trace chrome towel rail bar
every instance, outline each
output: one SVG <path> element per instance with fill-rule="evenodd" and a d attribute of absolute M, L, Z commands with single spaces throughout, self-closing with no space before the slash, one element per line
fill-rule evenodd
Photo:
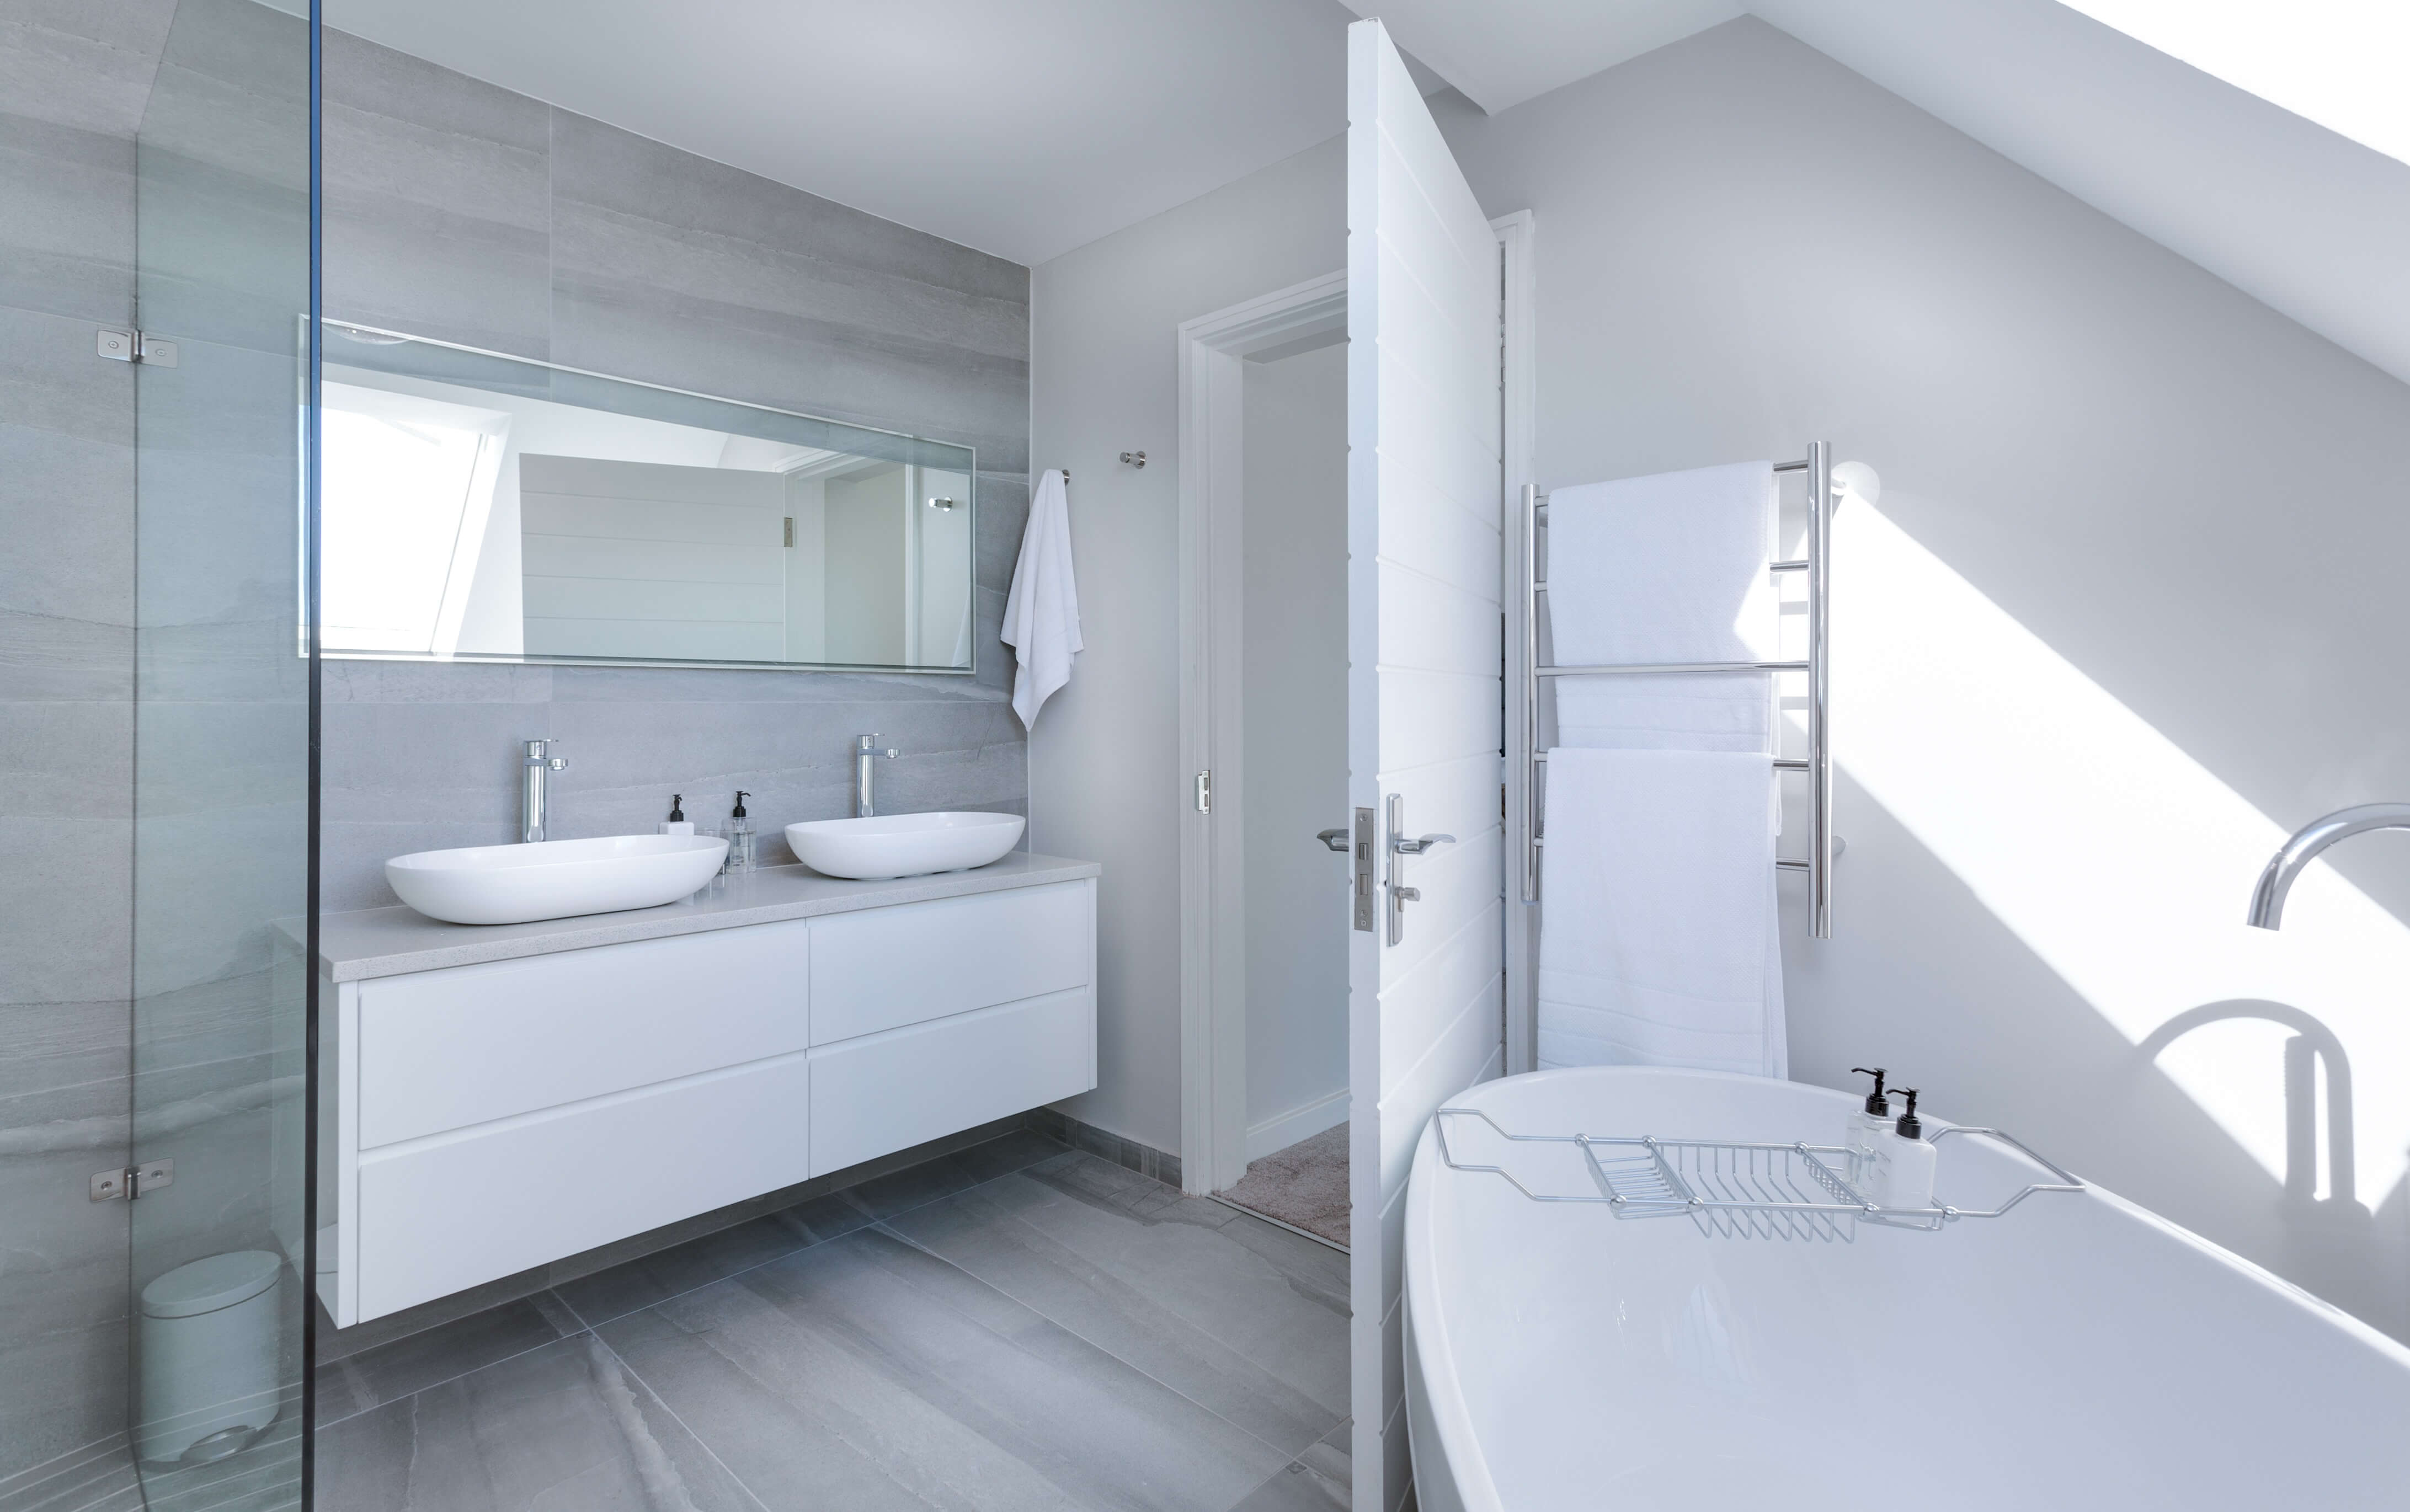
<path fill-rule="evenodd" d="M 1829 633 L 1830 530 L 1834 501 L 1829 448 L 1822 442 L 1810 443 L 1806 458 L 1773 465 L 1775 473 L 1805 472 L 1808 486 L 1806 556 L 1768 562 L 1769 572 L 1800 572 L 1807 575 L 1808 655 L 1804 660 L 1547 666 L 1539 660 L 1538 598 L 1549 587 L 1539 572 L 1537 531 L 1548 499 L 1532 485 L 1524 486 L 1522 582 L 1524 586 L 1525 749 L 1532 760 L 1524 786 L 1527 852 L 1523 894 L 1526 903 L 1538 901 L 1542 847 L 1540 778 L 1547 753 L 1539 749 L 1539 695 L 1543 678 L 1568 676 L 1636 676 L 1757 671 L 1804 674 L 1807 681 L 1808 749 L 1807 758 L 1772 758 L 1773 770 L 1804 772 L 1808 778 L 1810 837 L 1806 858 L 1778 860 L 1778 868 L 1805 872 L 1809 892 L 1809 929 L 1814 938 L 1831 938 L 1832 874 L 1837 845 L 1832 830 Z"/>

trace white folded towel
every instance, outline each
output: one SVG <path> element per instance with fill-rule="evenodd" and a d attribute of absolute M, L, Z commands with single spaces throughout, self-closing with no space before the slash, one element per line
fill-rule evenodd
<path fill-rule="evenodd" d="M 1778 643 L 1778 598 L 1766 568 L 1774 538 L 1774 477 L 1770 463 L 1759 461 L 1551 490 L 1547 524 L 1548 609 L 1552 662 L 1561 665 L 1774 660 Z M 1771 673 L 1556 677 L 1560 745 L 1744 751 L 1771 751 Z"/>
<path fill-rule="evenodd" d="M 1008 599 L 1001 639 L 1017 650 L 1017 668 L 1011 703 L 1025 728 L 1031 728 L 1043 702 L 1069 680 L 1074 655 L 1083 650 L 1067 515 L 1067 478 L 1061 470 L 1051 470 L 1039 475 Z"/>
<path fill-rule="evenodd" d="M 1778 793 L 1764 755 L 1717 751 L 1581 749 L 1558 747 L 1548 753 L 1542 880 L 1544 916 L 1537 983 L 1539 1066 L 1609 1064 L 1680 1066 L 1786 1077 L 1787 1051 L 1773 862 Z"/>

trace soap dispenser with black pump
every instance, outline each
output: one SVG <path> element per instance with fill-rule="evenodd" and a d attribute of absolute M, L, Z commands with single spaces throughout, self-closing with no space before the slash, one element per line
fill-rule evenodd
<path fill-rule="evenodd" d="M 743 789 L 736 792 L 734 806 L 729 819 L 726 834 L 728 848 L 723 869 L 730 874 L 745 873 L 754 869 L 756 855 L 756 834 L 744 802 L 749 794 Z"/>
<path fill-rule="evenodd" d="M 1886 1208 L 1925 1210 L 1934 1206 L 1938 1150 L 1923 1138 L 1922 1125 L 1916 1113 L 1917 1089 L 1899 1090 L 1907 1108 L 1880 1145 L 1868 1196 L 1879 1205 Z"/>
<path fill-rule="evenodd" d="M 1849 1115 L 1845 1142 L 1850 1153 L 1847 1178 L 1854 1185 L 1861 1184 L 1869 1177 L 1876 1154 L 1883 1141 L 1893 1136 L 1893 1118 L 1885 1089 L 1886 1069 L 1882 1068 L 1852 1068 L 1853 1074 L 1866 1074 L 1874 1077 L 1873 1090 L 1866 1098 L 1861 1110 Z"/>
<path fill-rule="evenodd" d="M 690 836 L 694 834 L 694 825 L 682 811 L 682 794 L 674 794 L 672 807 L 667 820 L 657 824 L 657 833 L 663 835 L 679 836 Z"/>

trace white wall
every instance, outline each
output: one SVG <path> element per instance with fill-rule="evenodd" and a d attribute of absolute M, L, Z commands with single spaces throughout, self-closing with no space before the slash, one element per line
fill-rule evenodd
<path fill-rule="evenodd" d="M 1321 829 L 1347 826 L 1346 348 L 1343 339 L 1324 348 L 1245 367 L 1243 396 L 1243 798 L 1247 1009 L 1246 1038 L 1248 1153 L 1253 1159 L 1344 1120 L 1348 1082 L 1348 992 L 1345 924 L 1351 864 L 1313 838 Z"/>
<path fill-rule="evenodd" d="M 1887 1064 L 1942 1116 L 2005 1125 L 2083 1172 L 2400 1333 L 2405 1330 L 2401 1170 L 2410 1084 L 2410 842 L 2377 836 L 2333 853 L 2368 899 L 2334 884 L 2272 938 L 2239 924 L 2258 866 L 2281 832 L 2333 806 L 2410 795 L 2410 738 L 2398 694 L 2410 646 L 2399 579 L 2410 547 L 2403 472 L 2410 388 L 1767 26 L 1742 20 L 1491 118 L 1444 109 L 1441 121 L 1490 212 L 1537 212 L 1539 473 L 1543 486 L 1798 453 L 1816 436 L 1881 472 L 1880 516 L 1842 515 L 1837 570 L 1836 728 L 1840 759 L 1836 938 L 1805 940 L 1795 880 L 1786 883 L 1785 947 L 1794 1077 L 1841 1086 L 1852 1064 Z M 2278 1002 L 2335 1032 L 2358 1079 L 2359 1190 L 2375 1221 L 2284 1194 L 2282 1028 L 2242 1023 L 2195 1031 L 2156 1055 L 2141 1045 L 2185 1011 L 2233 999 Z"/>
<path fill-rule="evenodd" d="M 1071 470 L 1070 515 L 1085 643 L 1069 685 L 1048 701 L 1030 740 L 1030 849 L 1100 861 L 1099 1089 L 1064 1106 L 1073 1115 L 1162 1151 L 1178 1151 L 1180 1127 L 1179 816 L 1188 792 L 1177 749 L 1179 673 L 1175 329 L 1182 321 L 1341 269 L 1345 258 L 1343 141 L 1338 138 L 1239 182 L 1032 269 L 1032 466 Z M 1142 472 L 1117 462 L 1118 453 L 1144 449 L 1150 461 Z"/>

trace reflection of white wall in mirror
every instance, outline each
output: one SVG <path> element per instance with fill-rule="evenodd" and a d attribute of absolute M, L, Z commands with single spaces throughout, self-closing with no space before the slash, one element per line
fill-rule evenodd
<path fill-rule="evenodd" d="M 410 409 L 422 433 L 444 425 L 498 438 L 472 465 L 470 484 L 436 488 L 452 523 L 391 502 L 406 473 L 339 419 L 327 430 L 327 647 L 334 652 L 521 658 L 524 654 L 780 662 L 970 666 L 970 480 L 966 472 L 924 471 L 852 453 L 339 363 L 327 369 L 330 404 L 349 390 L 367 410 Z M 561 553 L 603 550 L 595 545 L 529 544 L 550 534 L 523 519 L 524 458 L 541 474 L 554 461 L 649 466 L 756 479 L 726 487 L 778 493 L 759 502 L 765 558 L 724 569 L 731 589 L 709 633 L 694 603 L 663 618 L 665 602 L 693 599 L 696 568 L 660 565 L 679 554 L 617 548 L 625 560 L 602 574 L 562 569 Z M 877 505 L 862 517 L 839 521 L 834 601 L 827 513 L 831 479 L 842 499 Z M 908 502 L 924 495 L 956 499 L 958 507 L 916 521 Z M 594 610 L 614 583 L 630 602 L 608 614 L 562 612 L 573 599 Z M 417 551 L 396 551 L 385 538 L 412 519 L 421 531 Z M 449 531 L 450 556 L 434 547 Z M 568 620 L 593 622 L 571 635 Z"/>
<path fill-rule="evenodd" d="M 520 458 L 523 566 L 528 650 L 530 654 L 777 662 L 785 658 L 787 598 L 784 538 L 785 480 L 776 473 L 530 454 Z"/>
<path fill-rule="evenodd" d="M 907 635 L 905 564 L 907 547 L 909 467 L 880 461 L 826 480 L 824 534 L 826 552 L 827 661 L 842 663 L 893 665 L 906 662 Z"/>
<path fill-rule="evenodd" d="M 826 547 L 824 534 L 825 478 L 805 469 L 786 473 L 785 489 L 787 517 L 793 521 L 791 540 L 787 554 L 788 620 L 787 654 L 790 661 L 814 662 L 826 660 Z"/>
<path fill-rule="evenodd" d="M 491 409 L 330 382 L 323 385 L 323 527 L 324 643 L 329 649 L 451 654 L 457 647 L 485 538 L 512 417 Z"/>
<path fill-rule="evenodd" d="M 971 480 L 966 473 L 919 467 L 911 514 L 915 524 L 918 637 L 913 658 L 915 664 L 967 667 L 970 663 L 971 604 L 965 590 L 972 573 Z"/>

